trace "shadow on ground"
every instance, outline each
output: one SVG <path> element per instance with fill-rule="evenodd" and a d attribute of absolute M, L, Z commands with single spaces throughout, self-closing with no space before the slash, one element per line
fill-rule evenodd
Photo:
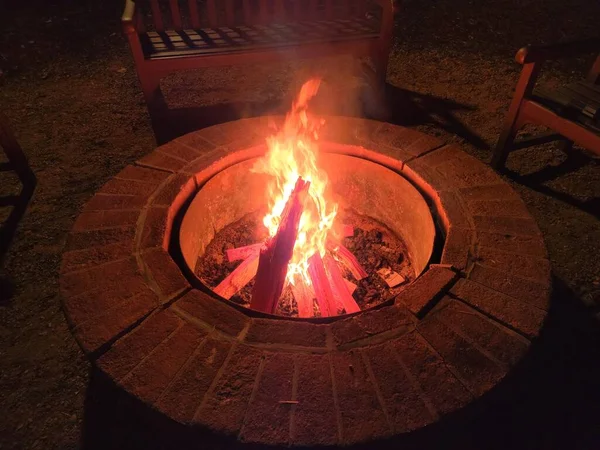
<path fill-rule="evenodd" d="M 496 388 L 465 408 L 444 418 L 435 424 L 413 433 L 377 443 L 377 448 L 382 450 L 399 448 L 418 449 L 428 448 L 495 449 L 596 449 L 600 443 L 600 392 L 600 367 L 597 360 L 597 352 L 600 347 L 600 328 L 571 291 L 559 280 L 555 280 L 554 292 L 548 317 L 540 336 L 532 345 L 528 354 Z M 98 371 L 92 370 L 86 398 L 82 448 L 87 450 L 96 449 L 129 449 L 196 448 L 215 449 L 252 448 L 207 432 L 192 430 L 174 422 L 147 407 L 120 389 Z M 373 443 L 355 448 L 364 449 L 373 448 Z"/>
<path fill-rule="evenodd" d="M 600 165 L 600 160 L 597 158 L 593 158 L 576 151 L 571 151 L 567 153 L 567 157 L 562 163 L 557 166 L 546 166 L 542 169 L 533 173 L 522 175 L 514 171 L 508 169 L 504 169 L 503 174 L 512 180 L 530 189 L 568 204 L 585 212 L 600 220 L 600 198 L 597 197 L 581 200 L 568 193 L 558 191 L 547 186 L 543 183 L 554 180 L 562 176 L 575 171 L 589 164 Z"/>

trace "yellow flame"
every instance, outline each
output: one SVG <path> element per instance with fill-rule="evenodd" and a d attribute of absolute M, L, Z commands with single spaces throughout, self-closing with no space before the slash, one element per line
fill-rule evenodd
<path fill-rule="evenodd" d="M 318 93 L 320 79 L 311 79 L 303 85 L 297 98 L 280 131 L 267 139 L 268 153 L 253 166 L 253 171 L 268 174 L 272 176 L 267 188 L 269 213 L 262 219 L 271 237 L 276 234 L 284 207 L 294 188 L 299 176 L 310 183 L 307 201 L 299 223 L 299 230 L 292 257 L 288 267 L 287 280 L 294 284 L 303 280 L 307 285 L 311 285 L 308 273 L 308 259 L 317 252 L 324 257 L 326 249 L 326 240 L 337 213 L 338 205 L 325 199 L 328 180 L 326 173 L 317 166 L 318 144 L 318 130 L 322 122 L 314 119 L 307 112 L 307 102 Z"/>

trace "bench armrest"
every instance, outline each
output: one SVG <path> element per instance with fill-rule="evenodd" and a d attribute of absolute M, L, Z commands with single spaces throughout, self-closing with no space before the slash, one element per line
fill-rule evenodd
<path fill-rule="evenodd" d="M 537 63 L 547 60 L 552 60 L 573 57 L 596 52 L 600 52 L 600 38 L 593 38 L 585 40 L 561 43 L 552 45 L 540 46 L 527 46 L 519 50 L 515 57 L 516 61 L 520 64 Z"/>
<path fill-rule="evenodd" d="M 134 22 L 135 20 L 135 2 L 132 0 L 125 0 L 125 6 L 123 14 L 121 18 L 122 25 L 124 33 L 127 34 L 133 33 L 137 30 Z"/>

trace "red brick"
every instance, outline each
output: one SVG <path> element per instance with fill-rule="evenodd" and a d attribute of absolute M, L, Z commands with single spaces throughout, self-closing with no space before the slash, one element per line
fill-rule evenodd
<path fill-rule="evenodd" d="M 68 273 L 61 276 L 61 292 L 63 296 L 70 297 L 100 288 L 107 290 L 112 288 L 130 285 L 133 287 L 139 285 L 143 278 L 138 268 L 136 260 L 133 257 L 128 259 L 116 261 L 82 271 Z"/>
<path fill-rule="evenodd" d="M 476 264 L 469 277 L 473 281 L 477 282 L 497 291 L 510 296 L 516 299 L 530 304 L 540 309 L 547 310 L 549 306 L 550 286 L 550 282 L 546 283 L 540 283 L 524 279 L 501 271 Z"/>
<path fill-rule="evenodd" d="M 542 258 L 547 258 L 548 254 L 542 237 L 537 235 L 531 236 L 521 236 L 508 234 L 477 231 L 477 241 L 480 246 L 493 248 L 497 250 L 516 255 L 527 255 Z"/>
<path fill-rule="evenodd" d="M 447 191 L 451 189 L 451 185 L 444 175 L 432 168 L 421 162 L 419 158 L 408 162 L 403 167 L 402 172 L 404 176 L 422 190 L 431 198 L 436 198 L 439 191 Z"/>
<path fill-rule="evenodd" d="M 147 356 L 176 330 L 183 325 L 183 321 L 169 310 L 164 310 L 154 314 L 149 317 L 134 330 L 120 339 L 104 354 L 96 361 L 97 365 L 114 379 L 118 380 L 124 377 L 128 374 Z"/>
<path fill-rule="evenodd" d="M 86 212 L 92 211 L 113 210 L 125 210 L 129 209 L 136 210 L 141 210 L 145 205 L 149 197 L 137 195 L 118 195 L 96 194 L 91 200 L 87 202 L 83 210 Z"/>
<path fill-rule="evenodd" d="M 114 178 L 106 183 L 98 192 L 99 194 L 114 195 L 127 195 L 145 197 L 149 197 L 157 188 L 159 184 L 157 183 L 152 183 Z"/>
<path fill-rule="evenodd" d="M 325 123 L 319 132 L 319 139 L 323 142 L 331 142 L 350 145 L 360 146 L 364 146 L 372 149 L 375 145 L 373 138 L 378 129 L 383 126 L 382 122 L 348 117 L 332 116 L 325 119 Z"/>
<path fill-rule="evenodd" d="M 159 170 L 136 166 L 131 165 L 122 170 L 115 178 L 120 179 L 137 181 L 151 184 L 157 186 L 169 176 L 169 174 L 163 171 Z"/>
<path fill-rule="evenodd" d="M 233 336 L 237 336 L 246 326 L 250 319 L 244 314 L 222 301 L 213 298 L 204 293 L 196 290 L 192 290 L 186 294 L 174 304 L 177 307 L 208 325 Z"/>
<path fill-rule="evenodd" d="M 435 417 L 435 411 L 430 412 L 420 395 L 420 390 L 415 386 L 407 375 L 399 361 L 396 353 L 390 343 L 369 348 L 365 352 L 368 356 L 369 362 L 376 379 L 379 390 L 383 398 L 395 432 L 399 433 L 411 431 L 422 427 L 430 423 Z"/>
<path fill-rule="evenodd" d="M 473 251 L 474 235 L 473 230 L 454 227 L 450 227 L 447 234 L 442 254 L 441 261 L 442 264 L 448 264 L 458 270 L 465 270 Z"/>
<path fill-rule="evenodd" d="M 200 131 L 196 131 L 175 139 L 174 143 L 175 142 L 197 151 L 200 154 L 204 154 L 209 152 L 215 148 L 215 144 L 209 142 L 203 138 Z"/>
<path fill-rule="evenodd" d="M 414 379 L 416 379 L 429 402 L 441 414 L 445 414 L 460 408 L 468 403 L 472 399 L 471 395 L 449 370 L 444 362 L 430 347 L 418 333 L 412 331 L 392 343 L 398 355 L 408 369 Z"/>
<path fill-rule="evenodd" d="M 158 151 L 153 151 L 153 152 L 144 157 L 135 163 L 139 165 L 171 172 L 176 172 L 182 168 L 186 165 L 186 161 L 182 159 L 177 158 Z"/>
<path fill-rule="evenodd" d="M 164 249 L 168 249 L 171 231 L 171 222 L 169 219 L 169 212 L 167 207 L 152 207 L 147 210 L 144 222 L 142 227 L 140 239 L 140 249 L 159 247 Z"/>
<path fill-rule="evenodd" d="M 84 269 L 117 260 L 126 258 L 132 255 L 133 251 L 133 240 L 130 240 L 87 249 L 71 251 L 63 253 L 63 257 L 60 272 L 61 274 Z"/>
<path fill-rule="evenodd" d="M 507 370 L 501 367 L 469 342 L 439 321 L 432 317 L 419 325 L 418 331 L 442 357 L 446 363 L 453 367 L 472 392 L 482 395 L 501 380 Z"/>
<path fill-rule="evenodd" d="M 458 190 L 458 194 L 467 202 L 497 200 L 504 200 L 511 201 L 520 200 L 520 198 L 516 192 L 507 184 L 503 182 L 497 183 L 499 184 L 480 186 L 472 186 L 464 188 Z"/>
<path fill-rule="evenodd" d="M 279 401 L 293 400 L 292 384 L 294 372 L 294 362 L 292 354 L 276 353 L 266 355 L 262 372 L 254 397 L 250 403 L 246 414 L 246 418 L 240 435 L 241 441 L 260 443 L 267 442 L 271 445 L 288 444 L 290 436 L 290 420 L 292 408 L 292 404 L 283 404 Z"/>
<path fill-rule="evenodd" d="M 162 205 L 173 207 L 174 211 L 178 211 L 181 207 L 197 190 L 195 178 L 185 174 L 175 174 L 160 191 L 153 201 L 153 205 L 157 206 Z"/>
<path fill-rule="evenodd" d="M 512 254 L 499 251 L 489 247 L 479 246 L 477 257 L 477 261 L 482 265 L 510 273 L 521 278 L 529 279 L 543 283 L 547 282 L 550 278 L 551 266 L 547 259 L 533 257 L 522 255 L 516 256 Z"/>
<path fill-rule="evenodd" d="M 433 169 L 434 169 L 442 165 L 445 165 L 454 160 L 458 157 L 459 158 L 465 154 L 463 150 L 456 145 L 445 145 L 429 153 L 418 158 L 419 162 Z"/>
<path fill-rule="evenodd" d="M 375 131 L 372 136 L 372 141 L 377 145 L 384 145 L 398 149 L 404 154 L 408 154 L 411 157 L 416 157 L 443 145 L 443 142 L 432 136 L 410 129 L 393 125 L 388 123 L 385 123 Z M 378 148 L 379 151 L 383 150 Z M 406 160 L 406 158 L 401 159 Z"/>
<path fill-rule="evenodd" d="M 473 221 L 477 231 L 489 232 L 507 234 L 519 236 L 536 236 L 541 234 L 537 225 L 533 219 L 529 218 L 496 217 L 494 216 L 485 216 L 473 215 Z"/>
<path fill-rule="evenodd" d="M 231 342 L 209 337 L 205 340 L 185 366 L 175 380 L 163 394 L 156 403 L 156 407 L 172 418 L 183 423 L 191 423 L 195 413 L 225 360 L 231 348 Z"/>
<path fill-rule="evenodd" d="M 168 253 L 162 249 L 156 248 L 145 251 L 142 255 L 144 263 L 152 278 L 158 286 L 163 296 L 163 300 L 167 300 L 183 289 L 189 286 L 189 284 L 179 268 Z"/>
<path fill-rule="evenodd" d="M 189 174 L 196 174 L 211 166 L 213 164 L 224 158 L 228 153 L 228 151 L 222 148 L 217 148 L 204 154 L 188 164 L 183 168 L 182 172 Z M 197 179 L 198 185 L 202 185 L 201 180 Z M 215 174 L 217 171 L 215 169 Z"/>
<path fill-rule="evenodd" d="M 505 199 L 501 200 L 472 201 L 467 204 L 470 211 L 474 214 L 481 216 L 514 217 L 517 218 L 524 218 L 529 219 L 531 217 L 524 203 L 520 200 L 508 200 Z"/>
<path fill-rule="evenodd" d="M 80 232 L 71 232 L 68 236 L 65 251 L 80 250 L 90 248 L 103 246 L 125 241 L 133 241 L 135 234 L 135 226 L 131 225 L 132 226 L 121 227 L 112 229 L 96 230 Z"/>
<path fill-rule="evenodd" d="M 494 290 L 488 288 L 483 285 L 472 281 L 461 279 L 451 288 L 451 294 L 463 300 L 485 314 L 521 333 L 530 338 L 537 336 L 546 316 L 546 312 L 527 303 L 516 300 L 508 296 Z"/>
<path fill-rule="evenodd" d="M 202 150 L 201 148 L 196 149 L 182 144 L 177 141 L 174 141 L 170 143 L 157 148 L 157 151 L 161 152 L 173 157 L 189 162 L 197 158 L 201 154 Z M 213 147 L 207 143 L 206 148 L 207 150 Z"/>
<path fill-rule="evenodd" d="M 252 319 L 249 330 L 245 338 L 246 342 L 269 344 L 277 344 L 294 345 L 308 347 L 326 347 L 326 332 L 327 326 L 303 322 L 287 320 L 259 319 Z"/>
<path fill-rule="evenodd" d="M 331 324 L 331 329 L 336 345 L 341 346 L 394 329 L 410 329 L 414 324 L 414 319 L 406 309 L 397 305 L 394 305 L 370 311 L 367 311 L 349 318 L 336 321 Z"/>
<path fill-rule="evenodd" d="M 457 333 L 469 339 L 502 363 L 512 367 L 524 354 L 528 350 L 529 343 L 526 339 L 476 311 L 472 308 L 457 300 L 446 298 L 443 307 L 431 315 Z"/>
<path fill-rule="evenodd" d="M 449 288 L 457 276 L 455 272 L 449 269 L 438 266 L 431 266 L 428 270 L 399 294 L 396 298 L 396 304 L 403 304 L 415 315 L 420 316 L 426 313 L 434 304 Z"/>
<path fill-rule="evenodd" d="M 337 414 L 334 398 L 330 364 L 328 355 L 320 355 L 300 354 L 297 360 L 297 399 L 298 403 L 294 412 L 292 431 L 292 442 L 299 446 L 327 446 L 339 443 L 339 436 Z"/>
<path fill-rule="evenodd" d="M 448 230 L 451 226 L 463 228 L 473 228 L 469 212 L 465 208 L 460 199 L 456 194 L 446 191 L 438 192 L 441 205 L 441 209 L 438 205 L 439 214 L 445 230 Z"/>
<path fill-rule="evenodd" d="M 73 231 L 89 231 L 110 228 L 121 228 L 127 226 L 133 225 L 136 223 L 140 213 L 139 211 L 93 211 L 91 212 L 84 212 L 80 214 L 73 227 Z"/>
<path fill-rule="evenodd" d="M 162 343 L 136 367 L 131 373 L 121 380 L 123 387 L 137 397 L 148 403 L 154 403 L 167 388 L 179 371 L 197 348 L 205 337 L 206 333 L 189 324 L 185 324 L 176 331 L 166 340 Z"/>
<path fill-rule="evenodd" d="M 148 290 L 145 282 L 141 276 L 133 278 L 129 278 L 122 284 L 113 284 L 107 287 L 98 284 L 93 288 L 81 294 L 67 297 L 63 288 L 63 305 L 66 315 L 72 324 L 76 325 L 84 322 L 102 314 L 107 310 L 114 307 L 132 297 Z"/>
<path fill-rule="evenodd" d="M 335 389 L 340 410 L 342 425 L 342 433 L 344 444 L 351 444 L 384 437 L 391 433 L 390 425 L 387 421 L 385 414 L 379 402 L 375 388 L 363 360 L 358 351 L 352 351 L 341 353 L 331 353 Z"/>
<path fill-rule="evenodd" d="M 157 297 L 152 291 L 148 290 L 118 304 L 114 307 L 108 310 L 101 316 L 92 318 L 74 329 L 73 332 L 84 352 L 89 353 L 94 352 L 104 345 L 118 336 L 152 311 L 157 305 Z"/>
<path fill-rule="evenodd" d="M 262 359 L 262 352 L 252 347 L 238 345 L 233 351 L 213 391 L 209 393 L 195 416 L 194 421 L 210 428 L 228 435 L 237 435 L 241 429 Z"/>
<path fill-rule="evenodd" d="M 254 132 L 252 125 L 252 121 L 234 121 L 220 124 L 202 129 L 197 132 L 198 136 L 207 141 L 218 146 L 226 146 L 238 140 L 246 139 L 250 136 L 257 138 L 259 137 Z"/>

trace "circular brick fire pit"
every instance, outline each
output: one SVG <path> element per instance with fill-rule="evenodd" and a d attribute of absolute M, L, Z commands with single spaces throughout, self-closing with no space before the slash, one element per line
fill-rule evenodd
<path fill-rule="evenodd" d="M 399 174 L 411 182 L 427 200 L 437 224 L 441 252 L 434 253 L 424 272 L 395 298 L 376 309 L 330 319 L 328 323 L 261 316 L 233 305 L 200 286 L 187 268 L 179 244 L 179 232 L 186 209 L 205 181 L 226 169 L 261 154 L 268 131 L 268 118 L 241 120 L 198 131 L 162 146 L 109 181 L 86 205 L 70 234 L 61 269 L 61 286 L 65 312 L 80 345 L 98 367 L 124 389 L 176 421 L 235 436 L 241 441 L 267 444 L 318 445 L 352 444 L 416 430 L 471 402 L 496 385 L 524 354 L 544 323 L 550 294 L 550 268 L 540 231 L 517 194 L 490 169 L 452 145 L 444 145 L 435 138 L 400 127 L 359 119 L 330 117 L 320 136 L 328 151 L 374 162 Z"/>

